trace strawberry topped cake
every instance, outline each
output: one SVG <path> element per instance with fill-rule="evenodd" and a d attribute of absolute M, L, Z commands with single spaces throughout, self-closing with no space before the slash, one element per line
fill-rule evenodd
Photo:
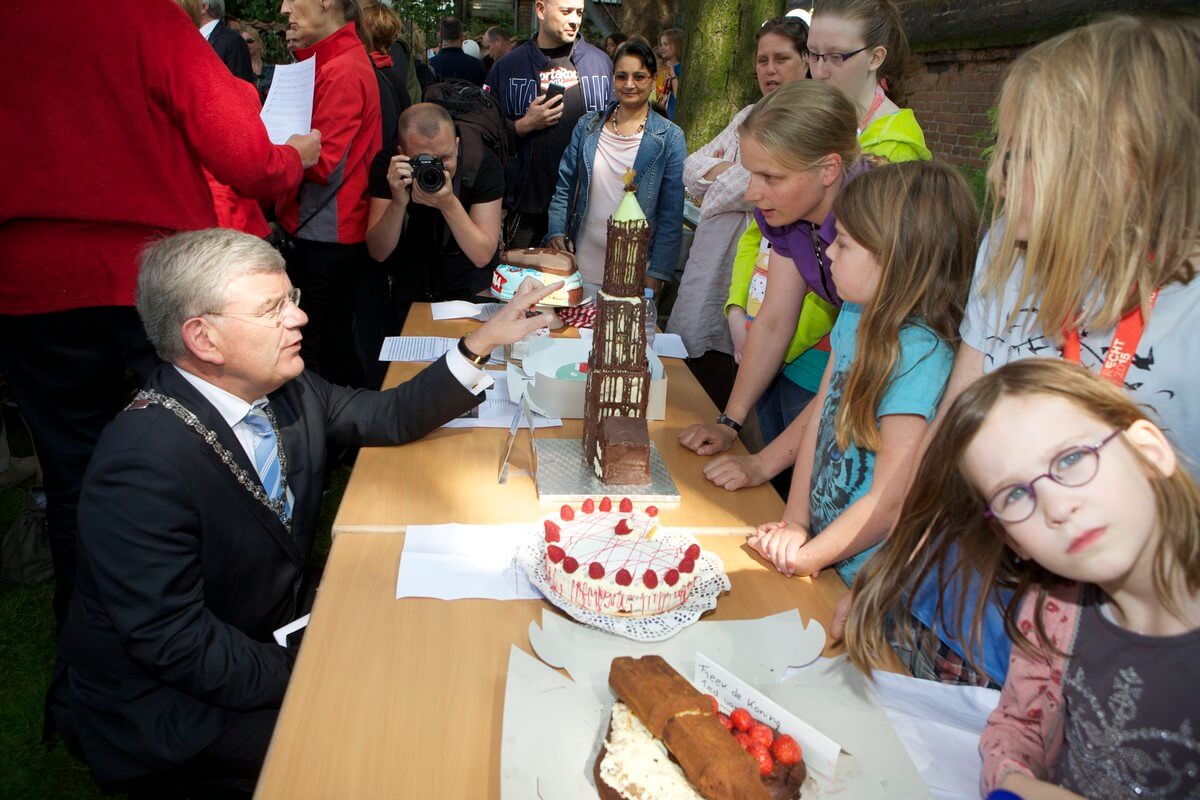
<path fill-rule="evenodd" d="M 550 588 L 568 603 L 589 611 L 610 615 L 648 616 L 663 613 L 681 605 L 687 600 L 696 577 L 696 562 L 701 553 L 699 545 L 688 537 L 678 534 L 656 534 L 656 507 L 650 506 L 643 512 L 634 511 L 631 500 L 624 498 L 615 503 L 606 496 L 597 502 L 589 498 L 578 508 L 565 504 L 558 513 L 544 519 L 544 568 Z"/>

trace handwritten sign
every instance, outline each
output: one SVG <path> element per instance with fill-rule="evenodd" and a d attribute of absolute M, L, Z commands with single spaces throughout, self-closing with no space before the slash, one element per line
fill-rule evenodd
<path fill-rule="evenodd" d="M 723 712 L 728 713 L 737 707 L 746 708 L 754 718 L 781 732 L 792 736 L 802 748 L 805 765 L 831 779 L 835 776 L 837 761 L 842 749 L 838 743 L 792 714 L 765 695 L 718 665 L 704 654 L 697 652 L 694 683 L 700 690 L 715 696 Z"/>

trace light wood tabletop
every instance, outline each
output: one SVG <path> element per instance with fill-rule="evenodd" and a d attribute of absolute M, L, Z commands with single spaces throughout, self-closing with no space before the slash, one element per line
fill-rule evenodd
<path fill-rule="evenodd" d="M 513 644 L 529 652 L 528 626 L 545 612 L 560 613 L 545 601 L 395 599 L 395 587 L 407 523 L 530 521 L 532 530 L 546 509 L 539 505 L 528 471 L 528 439 L 505 486 L 495 484 L 504 430 L 441 430 L 421 441 L 401 447 L 362 450 L 335 523 L 335 539 L 259 783 L 256 798 L 494 798 L 499 796 L 501 727 L 509 650 Z M 828 627 L 834 606 L 847 591 L 833 570 L 825 570 L 818 579 L 786 578 L 749 551 L 738 532 L 781 514 L 783 503 L 770 487 L 729 494 L 710 485 L 700 473 L 701 460 L 674 443 L 679 431 L 692 421 L 714 419 L 715 409 L 682 362 L 668 359 L 668 420 L 651 424 L 651 436 L 664 454 L 684 499 L 677 508 L 663 508 L 660 523 L 665 527 L 687 527 L 724 562 L 733 587 L 705 619 L 752 619 L 791 609 Z M 416 306 L 405 333 L 450 336 L 465 334 L 475 322 L 432 323 L 427 306 Z M 423 365 L 392 364 L 388 386 L 419 370 Z M 580 435 L 577 419 L 554 433 L 561 436 Z"/>
<path fill-rule="evenodd" d="M 362 448 L 334 523 L 334 534 L 355 530 L 402 531 L 407 524 L 434 524 L 452 521 L 476 524 L 517 522 L 528 519 L 539 506 L 533 479 L 529 431 L 522 430 L 514 447 L 507 484 L 499 485 L 496 480 L 508 429 L 440 429 L 416 443 L 398 447 Z M 706 460 L 677 444 L 680 431 L 694 423 L 715 421 L 718 411 L 682 360 L 666 357 L 667 391 L 666 420 L 649 422 L 650 437 L 661 454 L 681 494 L 680 504 L 660 504 L 662 526 L 726 528 L 732 532 L 747 532 L 748 526 L 781 518 L 784 503 L 769 485 L 730 493 L 716 488 L 701 473 Z M 403 331 L 409 335 L 463 336 L 480 324 L 472 320 L 433 321 L 429 304 L 414 304 Z M 565 419 L 561 428 L 538 429 L 537 438 L 581 438 L 582 420 Z M 426 364 L 392 363 L 384 387 L 394 386 L 425 368 Z M 746 450 L 739 441 L 730 452 L 745 456 Z"/>
<path fill-rule="evenodd" d="M 394 599 L 404 534 L 346 533 L 335 540 L 255 797 L 300 800 L 310 798 L 499 798 L 503 706 L 510 645 L 529 651 L 528 626 L 552 606 L 542 601 Z M 749 619 L 798 608 L 806 621 L 815 618 L 827 627 L 835 604 L 845 590 L 835 572 L 827 569 L 818 580 L 784 577 L 749 553 L 741 536 L 699 536 L 702 546 L 721 557 L 733 585 L 706 620 Z"/>

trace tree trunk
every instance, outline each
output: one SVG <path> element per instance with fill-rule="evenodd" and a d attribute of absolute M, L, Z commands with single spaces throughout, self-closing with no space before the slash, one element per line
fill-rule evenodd
<path fill-rule="evenodd" d="M 622 0 L 621 29 L 627 36 L 639 35 L 647 39 L 657 54 L 658 41 L 661 31 L 671 26 L 674 13 L 674 0 Z"/>
<path fill-rule="evenodd" d="M 756 45 L 755 36 L 764 20 L 781 15 L 784 0 L 679 0 L 685 25 L 686 45 L 681 78 L 682 88 L 675 122 L 684 130 L 689 151 L 694 151 L 719 133 L 739 109 L 759 99 L 760 94 L 754 72 Z"/>

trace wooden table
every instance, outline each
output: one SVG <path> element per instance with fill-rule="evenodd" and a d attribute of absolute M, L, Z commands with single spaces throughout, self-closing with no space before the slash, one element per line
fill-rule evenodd
<path fill-rule="evenodd" d="M 351 531 L 401 531 L 408 524 L 520 522 L 541 515 L 536 490 L 528 472 L 532 469 L 528 432 L 523 430 L 514 448 L 507 485 L 498 485 L 497 476 L 507 429 L 455 429 L 440 429 L 418 443 L 401 447 L 364 448 L 360 453 L 333 527 L 335 534 Z M 731 532 L 748 532 L 750 525 L 782 518 L 783 502 L 769 484 L 736 492 L 717 490 L 701 473 L 706 460 L 678 445 L 678 433 L 693 423 L 715 421 L 718 412 L 682 360 L 663 359 L 668 382 L 666 419 L 649 423 L 649 432 L 679 489 L 681 498 L 679 505 L 661 505 L 661 525 L 673 527 L 725 528 Z M 469 320 L 433 322 L 429 304 L 414 304 L 403 331 L 410 335 L 462 336 L 480 324 Z M 583 421 L 567 419 L 561 428 L 538 429 L 538 438 L 581 438 Z M 384 386 L 394 386 L 423 369 L 425 364 L 392 363 Z M 747 453 L 739 441 L 732 452 Z M 411 490 L 419 475 L 419 491 Z"/>
<path fill-rule="evenodd" d="M 502 430 L 441 430 L 421 442 L 397 448 L 374 448 L 361 452 L 335 524 L 336 537 L 257 791 L 257 798 L 494 798 L 499 796 L 501 726 L 509 647 L 514 644 L 530 653 L 527 626 L 552 606 L 542 601 L 394 599 L 394 589 L 407 523 L 531 521 L 542 515 L 529 477 L 511 472 L 507 486 L 495 485 Z M 680 449 L 674 438 L 687 423 L 714 418 L 716 411 L 681 361 L 668 360 L 668 420 L 651 424 L 651 435 L 665 456 L 684 499 L 677 509 L 662 511 L 663 525 L 696 527 L 702 546 L 721 557 L 734 587 L 708 618 L 719 620 L 756 618 L 794 608 L 827 626 L 844 587 L 832 569 L 816 580 L 784 577 L 748 551 L 741 536 L 727 534 L 780 515 L 782 502 L 769 487 L 730 494 L 709 485 L 699 473 L 702 460 Z M 405 332 L 460 336 L 472 323 L 430 323 L 428 307 L 417 306 Z M 412 365 L 392 365 L 388 385 L 416 371 Z M 568 421 L 558 435 L 579 435 L 579 421 Z"/>

